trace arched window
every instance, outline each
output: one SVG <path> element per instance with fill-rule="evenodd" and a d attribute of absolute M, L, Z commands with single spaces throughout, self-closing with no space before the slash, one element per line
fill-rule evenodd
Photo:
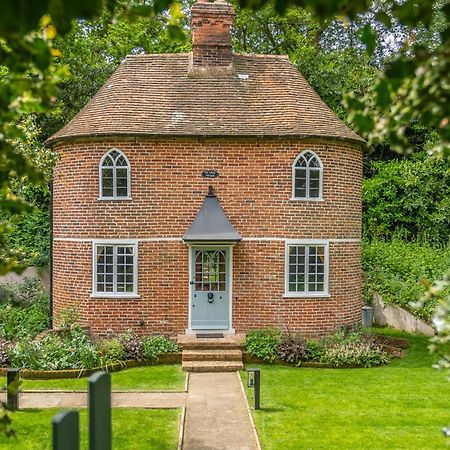
<path fill-rule="evenodd" d="M 313 151 L 306 150 L 299 155 L 294 161 L 292 168 L 292 199 L 317 200 L 322 200 L 323 182 L 323 166 L 318 156 Z"/>
<path fill-rule="evenodd" d="M 130 198 L 131 196 L 130 164 L 127 158 L 120 150 L 112 149 L 101 158 L 100 165 L 100 178 L 99 182 L 100 186 L 100 198 L 111 199 L 117 199 Z"/>

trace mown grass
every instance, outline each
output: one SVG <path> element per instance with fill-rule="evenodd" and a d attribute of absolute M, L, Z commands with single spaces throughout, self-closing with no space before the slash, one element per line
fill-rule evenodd
<path fill-rule="evenodd" d="M 118 372 L 112 373 L 112 390 L 159 391 L 183 391 L 185 387 L 186 374 L 182 372 L 180 365 L 154 365 L 156 366 L 131 368 Z M 22 380 L 21 390 L 33 390 L 37 389 L 48 390 L 86 390 L 88 383 L 87 378 L 80 378 L 76 379 Z M 0 386 L 4 387 L 6 383 L 6 378 L 0 378 Z"/>
<path fill-rule="evenodd" d="M 389 365 L 367 369 L 319 369 L 261 365 L 261 411 L 252 411 L 263 449 L 429 449 L 448 448 L 440 428 L 450 423 L 450 385 L 445 374 L 431 367 L 436 358 L 427 351 L 428 338 L 389 330 L 380 330 L 381 333 L 408 338 L 411 344 L 407 355 L 404 359 L 392 361 Z M 253 401 L 252 392 L 247 390 L 251 406 Z"/>
<path fill-rule="evenodd" d="M 177 409 L 112 409 L 113 438 L 113 450 L 136 450 L 141 449 L 164 450 L 176 449 L 178 442 L 178 434 L 181 411 Z M 25 410 L 12 413 L 13 427 L 16 432 L 16 437 L 8 438 L 0 433 L 0 449 L 5 450 L 48 450 L 52 448 L 52 417 L 60 411 L 56 409 L 48 409 L 44 410 Z M 87 435 L 87 410 L 80 410 L 80 433 L 81 449 L 86 450 L 88 446 Z"/>

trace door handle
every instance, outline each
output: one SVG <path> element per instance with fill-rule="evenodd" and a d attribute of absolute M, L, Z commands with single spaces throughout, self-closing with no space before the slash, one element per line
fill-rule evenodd
<path fill-rule="evenodd" d="M 208 301 L 210 303 L 212 303 L 214 300 L 214 294 L 211 292 L 210 291 L 207 295 Z"/>

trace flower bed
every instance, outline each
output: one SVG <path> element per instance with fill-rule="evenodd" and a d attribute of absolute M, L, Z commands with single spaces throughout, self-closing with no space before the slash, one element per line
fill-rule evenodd
<path fill-rule="evenodd" d="M 343 327 L 330 335 L 319 339 L 306 339 L 298 334 L 284 333 L 276 329 L 257 330 L 248 333 L 246 339 L 246 348 L 244 354 L 244 363 L 272 363 L 307 367 L 340 368 L 371 367 L 388 363 L 391 358 L 404 356 L 409 342 L 405 339 L 388 338 L 365 332 L 358 326 L 353 327 Z"/>
<path fill-rule="evenodd" d="M 40 370 L 20 369 L 20 379 L 61 379 L 80 378 L 87 377 L 96 372 L 102 370 L 102 371 L 113 372 L 124 370 L 128 368 L 154 365 L 177 364 L 181 364 L 181 352 L 162 354 L 157 361 L 150 362 L 146 361 L 128 360 L 102 367 L 98 367 L 86 369 L 49 370 Z M 8 368 L 0 368 L 0 376 L 6 376 Z"/>

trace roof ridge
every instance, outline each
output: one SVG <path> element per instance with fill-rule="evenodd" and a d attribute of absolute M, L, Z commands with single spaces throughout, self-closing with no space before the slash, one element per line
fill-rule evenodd
<path fill-rule="evenodd" d="M 177 56 L 183 55 L 184 56 L 189 56 L 190 52 L 175 52 L 173 53 L 154 53 L 134 54 L 130 54 L 125 56 L 125 59 L 132 58 L 138 58 L 152 56 L 172 57 Z"/>
<path fill-rule="evenodd" d="M 239 56 L 255 58 L 266 59 L 264 58 L 287 60 L 289 61 L 289 56 L 284 54 L 262 54 L 242 53 L 233 53 L 234 56 Z"/>

